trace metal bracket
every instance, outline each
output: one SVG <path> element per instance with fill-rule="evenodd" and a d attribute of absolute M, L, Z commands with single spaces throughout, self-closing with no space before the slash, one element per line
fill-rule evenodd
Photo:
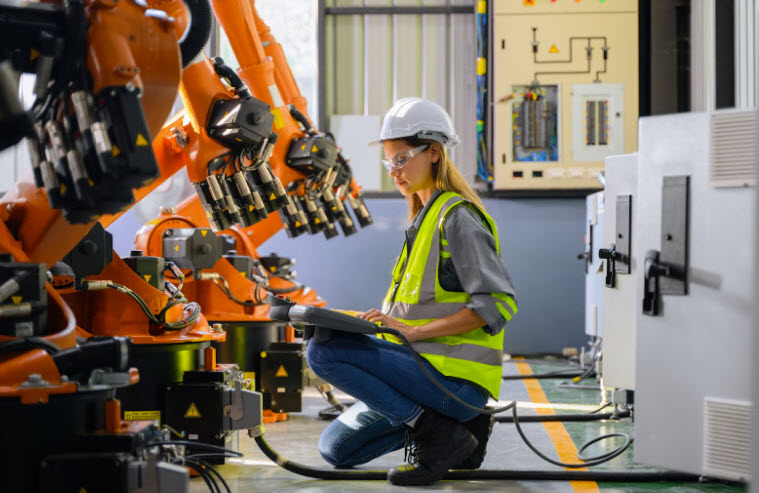
<path fill-rule="evenodd" d="M 606 260 L 606 270 L 605 285 L 610 288 L 614 288 L 616 284 L 616 262 L 619 257 L 619 255 L 614 244 L 612 244 L 610 249 L 599 249 L 598 254 L 599 258 Z"/>
<path fill-rule="evenodd" d="M 234 382 L 234 388 L 232 392 L 232 404 L 224 407 L 225 415 L 234 421 L 240 421 L 244 416 L 244 409 L 242 391 L 242 386 L 240 380 L 236 379 Z"/>

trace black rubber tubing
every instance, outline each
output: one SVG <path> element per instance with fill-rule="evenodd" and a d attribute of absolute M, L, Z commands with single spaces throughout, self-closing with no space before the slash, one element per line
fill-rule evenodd
<path fill-rule="evenodd" d="M 614 414 L 615 413 L 594 414 L 590 413 L 586 414 L 550 415 L 524 416 L 520 416 L 518 419 L 520 423 L 541 422 L 583 422 L 607 420 L 626 418 L 631 416 L 630 411 L 624 411 Z M 495 417 L 495 422 L 502 423 L 513 423 L 514 421 L 512 416 Z"/>
<path fill-rule="evenodd" d="M 541 379 L 557 379 L 583 377 L 591 377 L 596 372 L 571 372 L 567 371 L 563 372 L 559 371 L 557 372 L 553 372 L 542 374 L 514 375 L 508 375 L 502 376 L 502 380 L 518 380 Z"/>
<path fill-rule="evenodd" d="M 443 480 L 491 480 L 532 481 L 574 481 L 635 482 L 701 482 L 701 477 L 694 475 L 669 471 L 653 472 L 621 471 L 525 470 L 455 470 L 449 472 L 444 476 Z M 262 435 L 254 438 L 261 451 L 272 461 L 287 471 L 315 479 L 332 480 L 387 480 L 387 470 L 342 470 L 315 468 L 288 460 L 272 449 Z"/>
<path fill-rule="evenodd" d="M 213 14 L 209 0 L 183 0 L 188 8 L 190 15 L 190 25 L 185 37 L 180 43 L 182 63 L 183 68 L 189 65 L 192 61 L 201 51 L 210 38 L 213 22 Z"/>

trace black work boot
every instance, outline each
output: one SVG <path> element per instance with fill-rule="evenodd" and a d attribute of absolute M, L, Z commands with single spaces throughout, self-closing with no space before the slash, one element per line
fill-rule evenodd
<path fill-rule="evenodd" d="M 442 415 L 427 408 L 419 418 L 414 429 L 409 431 L 409 437 L 414 443 L 414 449 L 408 458 L 410 463 L 402 466 L 392 468 L 388 473 L 388 481 L 394 485 L 417 486 L 430 484 L 441 479 L 451 467 L 469 457 L 477 447 L 477 441 L 464 425 L 451 418 Z"/>
<path fill-rule="evenodd" d="M 484 460 L 488 440 L 492 432 L 494 421 L 494 415 L 482 414 L 478 414 L 475 418 L 462 423 L 477 440 L 478 445 L 472 454 L 459 463 L 453 466 L 452 469 L 478 469 Z"/>

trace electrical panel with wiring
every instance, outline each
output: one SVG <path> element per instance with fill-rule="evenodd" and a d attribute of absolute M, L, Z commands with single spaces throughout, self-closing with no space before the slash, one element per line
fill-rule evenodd
<path fill-rule="evenodd" d="M 592 2 L 536 0 L 529 2 L 494 2 L 492 10 L 492 84 L 493 124 L 492 141 L 495 190 L 532 191 L 597 190 L 603 188 L 598 175 L 603 172 L 605 156 L 634 152 L 637 147 L 638 89 L 638 2 L 634 0 L 618 0 L 614 2 Z"/>

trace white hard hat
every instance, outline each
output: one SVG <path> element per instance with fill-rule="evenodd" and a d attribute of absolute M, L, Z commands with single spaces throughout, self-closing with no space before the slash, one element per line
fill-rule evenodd
<path fill-rule="evenodd" d="M 433 140 L 452 148 L 461 141 L 456 134 L 451 117 L 441 106 L 431 101 L 420 98 L 411 97 L 398 100 L 385 115 L 383 122 L 379 139 L 370 143 L 370 145 L 377 145 L 383 141 L 409 137 L 415 137 L 427 140 Z"/>

